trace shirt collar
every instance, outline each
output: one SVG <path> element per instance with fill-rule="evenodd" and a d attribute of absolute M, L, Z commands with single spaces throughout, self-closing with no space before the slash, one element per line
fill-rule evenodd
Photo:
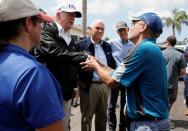
<path fill-rule="evenodd" d="M 172 46 L 168 46 L 170 47 L 167 47 L 167 49 L 174 49 L 176 48 Z"/>
<path fill-rule="evenodd" d="M 98 46 L 97 45 L 92 39 L 90 36 L 90 38 L 92 43 L 93 43 L 94 47 Z M 100 41 L 99 45 L 102 46 L 103 42 L 101 39 L 101 43 Z"/>
<path fill-rule="evenodd" d="M 70 32 L 70 31 L 69 29 L 66 33 L 64 30 L 64 28 L 62 28 L 62 27 L 59 23 L 55 22 L 58 28 L 59 34 L 61 33 L 65 34 L 69 34 Z"/>
<path fill-rule="evenodd" d="M 156 39 L 154 38 L 148 38 L 146 39 L 145 39 L 140 43 L 144 43 L 149 41 L 153 43 L 156 43 Z"/>
<path fill-rule="evenodd" d="M 120 39 L 121 43 L 124 45 L 126 45 L 128 42 L 128 40 L 124 42 Z"/>
<path fill-rule="evenodd" d="M 6 45 L 2 47 L 0 47 L 0 51 L 13 52 L 17 52 L 22 54 L 31 59 L 36 60 L 36 58 L 27 52 L 27 51 L 20 47 L 13 44 L 9 44 L 7 45 Z"/>

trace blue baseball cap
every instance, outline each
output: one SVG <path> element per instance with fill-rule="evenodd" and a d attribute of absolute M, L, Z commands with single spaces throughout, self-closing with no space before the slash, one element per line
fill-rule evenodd
<path fill-rule="evenodd" d="M 128 18 L 131 19 L 134 23 L 134 21 L 138 21 L 140 20 L 144 22 L 144 23 L 148 25 L 148 26 L 154 34 L 158 37 L 160 36 L 160 33 L 161 35 L 163 31 L 162 30 L 162 22 L 160 18 L 157 14 L 153 13 L 145 13 L 143 14 L 139 15 L 141 16 L 132 17 Z"/>

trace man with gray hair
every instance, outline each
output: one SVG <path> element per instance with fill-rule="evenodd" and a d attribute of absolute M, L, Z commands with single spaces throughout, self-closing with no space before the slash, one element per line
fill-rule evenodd
<path fill-rule="evenodd" d="M 75 18 L 79 18 L 81 17 L 81 13 L 77 10 L 73 4 L 69 3 L 64 3 L 57 7 L 56 15 L 55 20 L 56 18 L 56 21 L 52 23 L 46 24 L 42 30 L 41 34 L 41 38 L 40 45 L 36 46 L 32 51 L 32 55 L 36 56 L 37 60 L 44 64 L 54 75 L 60 84 L 62 88 L 64 97 L 63 98 L 63 108 L 66 114 L 64 118 L 63 119 L 63 123 L 65 130 L 65 131 L 69 131 L 70 126 L 69 125 L 70 122 L 71 106 L 74 89 L 75 88 L 77 88 L 77 74 L 79 63 L 86 60 L 88 56 L 88 55 L 83 53 L 77 52 L 75 52 L 74 42 L 70 34 L 70 30 L 72 27 L 74 23 Z"/>
<path fill-rule="evenodd" d="M 128 123 L 126 117 L 125 117 L 123 112 L 126 101 L 126 89 L 124 86 L 120 85 L 118 87 L 114 89 L 110 89 L 110 92 L 108 104 L 108 120 L 109 130 L 112 131 L 116 131 L 117 120 L 116 117 L 116 106 L 119 93 L 119 92 L 121 93 L 120 98 L 120 112 L 119 127 L 119 131 L 125 131 Z M 122 21 L 121 21 L 116 24 L 116 29 L 117 33 L 119 36 L 119 38 L 108 41 L 112 49 L 112 54 L 116 62 L 117 66 L 121 63 L 126 56 L 128 52 L 133 46 L 134 44 L 130 41 L 128 39 L 128 33 L 129 29 L 126 22 Z"/>
<path fill-rule="evenodd" d="M 80 107 L 82 116 L 81 123 L 81 130 L 84 131 L 91 131 L 92 120 L 94 113 L 95 115 L 95 130 L 98 131 L 106 131 L 107 113 L 107 105 L 108 101 L 109 89 L 99 77 L 97 73 L 95 71 L 91 71 L 89 72 L 81 72 L 79 75 L 80 96 Z M 90 27 L 91 32 L 91 36 L 87 39 L 81 40 L 76 42 L 76 48 L 80 51 L 85 51 L 89 52 L 90 55 L 94 56 L 100 61 L 104 63 L 112 68 L 116 67 L 115 61 L 112 55 L 112 51 L 110 46 L 107 42 L 102 40 L 102 39 L 104 32 L 105 26 L 104 28 L 104 23 L 100 20 L 97 20 L 93 21 Z"/>

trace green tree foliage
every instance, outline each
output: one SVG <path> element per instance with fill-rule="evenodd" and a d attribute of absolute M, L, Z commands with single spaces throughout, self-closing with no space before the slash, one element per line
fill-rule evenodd
<path fill-rule="evenodd" d="M 109 37 L 105 37 L 104 40 L 104 41 L 108 41 L 109 39 Z"/>
<path fill-rule="evenodd" d="M 171 25 L 172 29 L 172 33 L 174 37 L 175 35 L 175 30 L 177 30 L 179 34 L 180 32 L 181 34 L 181 29 L 183 24 L 188 25 L 188 16 L 186 12 L 184 11 L 177 11 L 179 10 L 175 8 L 172 12 L 173 16 L 171 17 L 162 17 L 163 23 L 163 27 L 170 27 Z"/>

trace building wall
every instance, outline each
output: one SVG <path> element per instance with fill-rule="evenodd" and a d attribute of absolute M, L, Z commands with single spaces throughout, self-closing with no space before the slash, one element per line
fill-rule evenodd
<path fill-rule="evenodd" d="M 78 39 L 80 35 L 81 37 L 82 31 L 81 27 L 77 26 L 74 25 L 70 31 L 70 34 L 74 36 L 76 39 L 76 35 Z M 90 35 L 90 30 L 88 28 L 86 32 L 87 37 L 91 36 Z"/>

